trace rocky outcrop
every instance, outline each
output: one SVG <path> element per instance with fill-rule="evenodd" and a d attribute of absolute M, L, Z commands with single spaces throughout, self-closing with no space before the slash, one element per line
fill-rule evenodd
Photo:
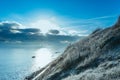
<path fill-rule="evenodd" d="M 91 34 L 87 37 L 73 44 L 69 45 L 66 49 L 63 54 L 62 54 L 53 61 L 46 66 L 42 69 L 38 71 L 27 77 L 25 78 L 28 80 L 120 80 L 120 16 L 116 24 L 111 27 L 104 29 L 98 29 Z"/>

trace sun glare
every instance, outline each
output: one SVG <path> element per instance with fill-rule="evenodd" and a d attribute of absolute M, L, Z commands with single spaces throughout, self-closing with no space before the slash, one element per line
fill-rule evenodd
<path fill-rule="evenodd" d="M 36 68 L 40 67 L 40 68 L 45 66 L 47 64 L 52 60 L 52 53 L 50 49 L 46 48 L 40 48 L 42 49 L 38 49 L 35 53 L 36 58 L 34 59 L 33 68 L 32 66 L 31 70 L 35 70 Z"/>
<path fill-rule="evenodd" d="M 37 28 L 39 28 L 43 34 L 45 34 L 49 32 L 49 30 L 56 29 L 58 30 L 59 29 L 59 25 L 50 19 L 38 19 L 40 20 L 36 20 L 36 21 L 31 23 L 31 26 Z"/>

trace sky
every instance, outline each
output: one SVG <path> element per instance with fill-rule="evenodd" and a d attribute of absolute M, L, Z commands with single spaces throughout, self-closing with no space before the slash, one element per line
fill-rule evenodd
<path fill-rule="evenodd" d="M 0 21 L 13 21 L 17 22 L 21 24 L 25 27 L 27 26 L 30 27 L 40 28 L 43 32 L 44 33 L 51 29 L 57 29 L 66 31 L 69 30 L 68 34 L 69 33 L 71 33 L 71 34 L 79 32 L 80 33 L 89 33 L 97 28 L 104 28 L 110 26 L 115 23 L 116 20 L 120 13 L 120 0 L 0 0 Z"/>

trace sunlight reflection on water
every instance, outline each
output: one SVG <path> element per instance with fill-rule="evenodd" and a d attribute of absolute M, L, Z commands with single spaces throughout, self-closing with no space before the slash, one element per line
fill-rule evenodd
<path fill-rule="evenodd" d="M 30 70 L 37 70 L 35 69 L 43 67 L 53 60 L 53 58 L 52 51 L 50 49 L 46 48 L 41 48 L 37 50 L 36 51 L 34 56 L 35 56 L 33 63 L 32 69 Z"/>
<path fill-rule="evenodd" d="M 46 47 L 48 48 L 43 47 L 41 48 L 33 49 L 19 48 L 21 49 L 17 48 L 18 49 L 14 48 L 0 49 L 0 80 L 23 80 L 25 76 L 26 77 L 28 75 L 29 75 L 33 72 L 34 72 L 39 69 L 45 66 L 50 62 L 56 58 L 56 57 L 60 55 L 60 53 L 56 53 L 57 51 L 58 50 L 51 47 Z M 35 56 L 35 58 L 31 58 L 34 56 Z"/>

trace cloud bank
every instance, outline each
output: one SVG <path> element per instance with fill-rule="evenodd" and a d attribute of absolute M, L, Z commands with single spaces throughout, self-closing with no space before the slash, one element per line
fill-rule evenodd
<path fill-rule="evenodd" d="M 0 22 L 0 35 L 1 33 L 0 38 L 0 42 L 10 42 L 8 43 L 13 42 L 36 42 L 47 43 L 45 42 L 49 43 L 53 43 L 53 44 L 55 43 L 60 44 L 58 43 L 65 44 L 66 42 L 69 43 L 67 42 L 72 42 L 77 40 L 81 38 L 82 37 L 84 36 L 74 35 L 70 35 L 73 34 L 73 33 L 66 32 L 59 30 L 53 29 L 49 30 L 46 34 L 42 33 L 40 29 L 36 28 L 21 28 L 22 25 L 23 27 L 23 25 L 17 22 L 10 22 L 6 21 L 8 22 Z M 60 32 L 63 32 L 67 34 L 65 34 L 60 34 Z M 68 34 L 66 33 L 70 33 Z"/>

